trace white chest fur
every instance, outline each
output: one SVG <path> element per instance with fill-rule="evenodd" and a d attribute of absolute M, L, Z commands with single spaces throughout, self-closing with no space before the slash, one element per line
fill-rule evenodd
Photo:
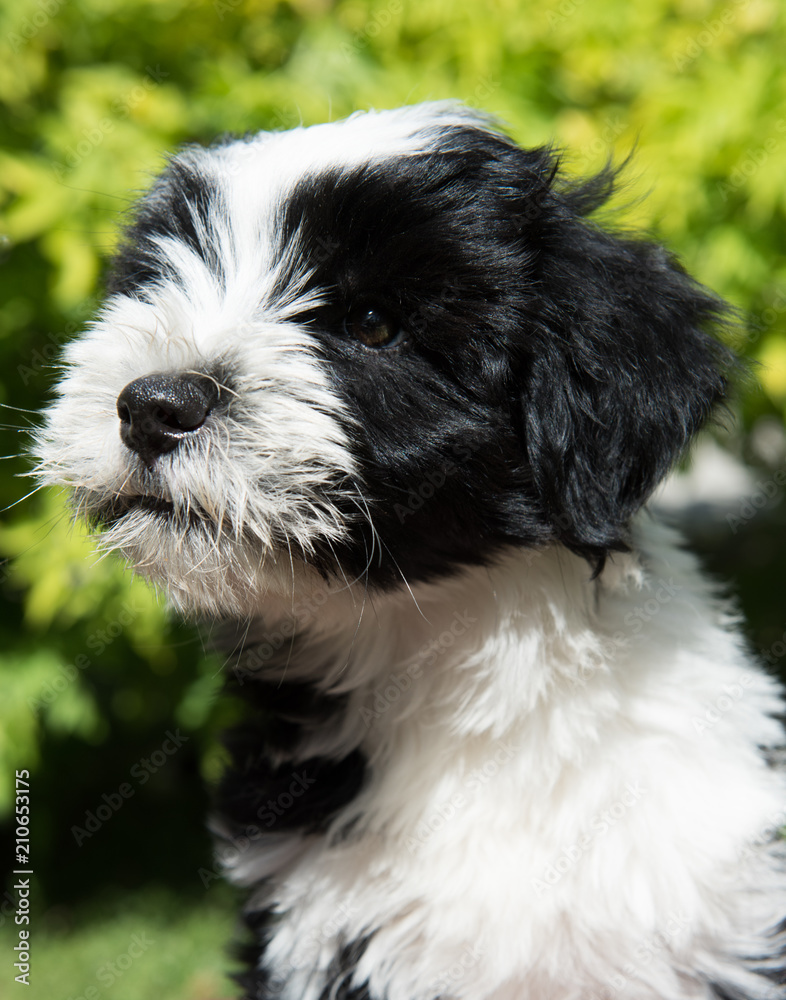
<path fill-rule="evenodd" d="M 299 838 L 287 848 L 262 841 L 236 859 L 235 878 L 249 885 L 273 876 L 258 896 L 284 914 L 264 960 L 281 975 L 281 995 L 289 1000 L 311 1000 L 321 994 L 316 975 L 346 943 L 368 940 L 354 977 L 390 1000 L 628 997 L 711 997 L 701 979 L 734 984 L 749 997 L 767 997 L 767 982 L 745 969 L 740 960 L 765 954 L 764 936 L 781 920 L 786 896 L 774 831 L 783 819 L 783 777 L 765 761 L 760 748 L 782 743 L 780 690 L 752 661 L 728 611 L 670 533 L 645 519 L 639 523 L 639 554 L 614 557 L 596 582 L 584 562 L 561 549 L 511 553 L 490 569 L 472 569 L 449 581 L 371 602 L 350 629 L 336 624 L 342 618 L 329 604 L 313 641 L 337 664 L 324 686 L 349 697 L 341 725 L 303 750 L 303 756 L 361 748 L 369 763 L 362 793 L 337 816 L 328 835 Z"/>

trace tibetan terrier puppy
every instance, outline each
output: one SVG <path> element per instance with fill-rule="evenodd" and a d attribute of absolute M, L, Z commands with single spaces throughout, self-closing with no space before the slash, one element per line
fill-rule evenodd
<path fill-rule="evenodd" d="M 431 104 L 179 151 L 137 207 L 114 261 L 106 304 L 92 327 L 66 351 L 67 370 L 36 443 L 41 481 L 68 486 L 74 510 L 182 611 L 221 622 L 233 649 L 229 684 L 248 701 L 247 721 L 226 737 L 234 763 L 218 790 L 214 824 L 231 879 L 249 890 L 244 915 L 253 939 L 242 989 L 253 1000 L 734 1000 L 784 997 L 781 924 L 786 908 L 781 826 L 784 804 L 780 689 L 752 658 L 731 611 L 674 536 L 641 508 L 725 393 L 733 360 L 713 336 L 726 308 L 652 241 L 605 231 L 590 219 L 612 192 L 610 171 L 578 184 L 563 177 L 550 149 L 520 149 L 488 119 L 457 105 Z"/>

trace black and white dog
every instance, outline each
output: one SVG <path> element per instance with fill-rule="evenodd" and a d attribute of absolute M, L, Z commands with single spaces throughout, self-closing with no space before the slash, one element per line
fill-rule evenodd
<path fill-rule="evenodd" d="M 185 150 L 174 157 L 136 212 L 114 264 L 108 301 L 93 327 L 67 350 L 68 371 L 37 443 L 41 481 L 70 486 L 75 511 L 99 526 L 101 545 L 117 550 L 185 612 L 236 623 L 235 687 L 252 703 L 249 723 L 228 737 L 235 764 L 218 793 L 216 831 L 230 843 L 232 879 L 251 888 L 245 917 L 256 938 L 244 996 L 258 1000 L 682 1000 L 784 997 L 781 922 L 786 912 L 786 879 L 777 831 L 784 817 L 780 688 L 751 658 L 731 612 L 674 536 L 640 509 L 724 394 L 733 361 L 710 333 L 725 317 L 725 305 L 695 283 L 663 249 L 645 240 L 606 233 L 587 218 L 611 193 L 610 171 L 579 185 L 565 181 L 549 149 L 522 150 L 482 116 L 456 105 L 431 104 Z"/>

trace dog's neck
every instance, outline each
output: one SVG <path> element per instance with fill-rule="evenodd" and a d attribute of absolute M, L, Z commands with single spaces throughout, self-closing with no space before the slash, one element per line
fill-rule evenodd
<path fill-rule="evenodd" d="M 360 746 L 369 758 L 400 760 L 424 738 L 433 752 L 456 747 L 456 736 L 488 745 L 516 737 L 539 740 L 542 767 L 557 773 L 566 760 L 578 760 L 617 706 L 608 689 L 615 656 L 627 647 L 628 637 L 615 634 L 618 614 L 608 614 L 605 605 L 609 594 L 641 593 L 645 578 L 637 556 L 629 553 L 612 558 L 597 580 L 587 562 L 556 545 L 538 550 L 510 549 L 490 566 L 467 568 L 443 580 L 381 595 L 346 587 L 330 591 L 318 585 L 303 589 L 296 599 L 270 604 L 263 622 L 250 632 L 243 667 L 271 684 L 302 684 L 315 687 L 341 706 L 326 725 L 304 737 L 299 756 L 323 755 L 338 756 Z M 538 734 L 528 721 L 537 706 Z"/>
<path fill-rule="evenodd" d="M 394 914 L 402 921 L 417 914 L 416 957 L 476 945 L 492 953 L 500 937 L 499 912 L 511 912 L 509 953 L 550 985 L 555 974 L 541 956 L 573 949 L 575 932 L 591 944 L 590 969 L 614 926 L 614 950 L 633 955 L 663 929 L 652 914 L 680 917 L 669 947 L 678 951 L 727 920 L 728 864 L 740 847 L 760 839 L 780 794 L 779 778 L 762 766 L 757 746 L 779 740 L 781 727 L 772 717 L 782 705 L 773 681 L 749 670 L 749 659 L 724 628 L 723 607 L 672 534 L 644 521 L 634 530 L 635 551 L 613 557 L 595 580 L 587 563 L 557 547 L 509 551 L 487 568 L 472 567 L 439 582 L 379 597 L 314 591 L 271 616 L 249 645 L 258 659 L 242 677 L 267 687 L 251 699 L 273 709 L 283 690 L 284 717 L 304 720 L 298 741 L 276 748 L 260 733 L 261 765 L 241 742 L 241 763 L 269 781 L 263 796 L 254 793 L 231 868 L 237 883 L 261 886 L 254 904 L 296 914 L 274 940 L 271 955 L 301 970 L 303 941 L 322 942 L 322 929 L 342 902 L 340 941 L 358 941 Z M 763 890 L 733 916 L 729 937 L 750 955 L 749 927 L 769 926 L 780 915 Z M 512 970 L 511 986 L 494 993 L 480 986 L 474 994 L 506 1000 L 525 994 Z M 393 945 L 380 933 L 368 943 L 367 956 L 382 963 Z M 667 981 L 672 967 L 664 947 L 646 971 Z M 304 824 L 306 795 L 296 799 L 301 778 L 315 797 L 314 815 Z M 323 903 L 304 909 L 316 886 L 327 887 Z M 457 906 L 456 877 L 467 865 L 469 872 Z M 289 995 L 308 996 L 305 971 Z M 472 912 L 475 930 L 464 933 L 461 912 Z M 606 892 L 607 886 L 636 886 L 636 894 Z M 231 790 L 242 794 L 247 782 L 244 770 Z M 717 767 L 739 756 L 751 765 Z M 675 865 L 675 842 L 687 856 Z M 396 887 L 385 894 L 376 878 Z M 747 803 L 730 813 L 727 801 Z"/>

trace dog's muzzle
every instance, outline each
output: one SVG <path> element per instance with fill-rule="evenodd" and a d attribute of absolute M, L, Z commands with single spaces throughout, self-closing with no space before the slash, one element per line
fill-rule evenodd
<path fill-rule="evenodd" d="M 147 466 L 158 457 L 175 449 L 183 441 L 194 435 L 204 424 L 208 416 L 218 403 L 220 397 L 219 388 L 213 380 L 204 376 L 188 373 L 184 374 L 155 374 L 136 379 L 124 387 L 117 400 L 117 410 L 120 421 L 120 436 L 125 445 L 140 456 Z"/>

